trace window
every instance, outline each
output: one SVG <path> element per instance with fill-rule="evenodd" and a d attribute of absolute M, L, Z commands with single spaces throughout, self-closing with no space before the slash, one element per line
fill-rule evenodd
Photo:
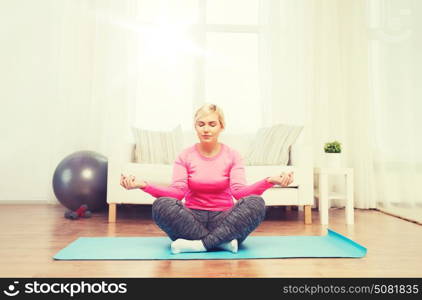
<path fill-rule="evenodd" d="M 258 23 L 259 0 L 213 0 L 209 1 L 206 1 L 206 23 L 209 24 L 242 25 L 257 25 Z"/>
<path fill-rule="evenodd" d="M 227 119 L 227 130 L 233 132 L 252 132 L 262 125 L 262 112 L 260 94 L 259 53 L 258 49 L 259 33 L 258 18 L 259 0 L 213 0 L 153 1 L 143 0 L 137 8 L 140 25 L 137 36 L 138 42 L 138 57 L 139 83 L 132 118 L 136 126 L 160 130 L 168 130 L 181 123 L 184 130 L 192 129 L 192 118 L 195 108 L 206 102 L 215 103 L 223 108 Z"/>
<path fill-rule="evenodd" d="M 259 89 L 257 35 L 253 33 L 243 33 L 207 32 L 207 48 L 209 55 L 206 60 L 205 75 L 205 97 L 208 102 L 212 102 L 222 106 L 227 116 L 227 130 L 239 132 L 253 132 L 261 122 Z"/>

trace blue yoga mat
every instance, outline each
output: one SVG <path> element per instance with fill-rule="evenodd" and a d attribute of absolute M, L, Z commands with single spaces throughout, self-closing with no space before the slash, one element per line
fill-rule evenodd
<path fill-rule="evenodd" d="M 341 257 L 360 258 L 366 255 L 367 249 L 346 237 L 332 230 L 328 229 L 327 235 L 323 236 L 250 236 L 241 244 L 237 253 L 220 250 L 197 253 L 189 253 L 171 254 L 170 247 L 171 240 L 166 237 L 83 237 L 79 238 L 57 253 L 53 258 L 57 260 L 158 260 L 237 259 L 286 258 L 321 257 Z"/>

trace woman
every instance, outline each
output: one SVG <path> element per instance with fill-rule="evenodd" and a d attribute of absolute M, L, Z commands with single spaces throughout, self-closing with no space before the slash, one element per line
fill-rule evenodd
<path fill-rule="evenodd" d="M 270 176 L 250 185 L 246 185 L 244 167 L 241 156 L 237 151 L 222 143 L 218 142 L 219 135 L 225 129 L 225 122 L 222 110 L 214 104 L 207 104 L 198 109 L 195 115 L 195 129 L 200 142 L 182 151 L 174 163 L 172 183 L 169 187 L 159 186 L 131 176 L 121 175 L 121 186 L 127 189 L 139 188 L 157 198 L 154 202 L 152 208 L 152 215 L 155 222 L 172 239 L 171 248 L 172 253 L 191 252 L 203 252 L 216 248 L 227 250 L 236 253 L 239 245 L 263 220 L 265 216 L 265 202 L 261 196 L 263 192 L 276 184 L 286 187 L 293 181 L 293 173 Z M 234 205 L 233 197 L 238 200 Z M 185 197 L 185 205 L 181 200 Z"/>

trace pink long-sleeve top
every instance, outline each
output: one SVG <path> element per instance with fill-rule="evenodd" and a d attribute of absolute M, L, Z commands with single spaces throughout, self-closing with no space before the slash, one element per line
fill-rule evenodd
<path fill-rule="evenodd" d="M 246 184 L 244 164 L 240 155 L 237 151 L 222 143 L 221 148 L 219 153 L 212 157 L 205 157 L 197 149 L 198 143 L 182 151 L 175 161 L 173 168 L 173 174 L 171 186 L 161 186 L 148 183 L 142 190 L 150 194 L 154 197 L 172 197 L 181 200 L 185 197 L 185 204 L 187 208 L 215 211 L 221 211 L 229 209 L 234 205 L 233 198 L 237 199 L 254 194 L 255 195 L 260 195 L 274 184 L 268 182 L 266 178 L 250 185 Z"/>

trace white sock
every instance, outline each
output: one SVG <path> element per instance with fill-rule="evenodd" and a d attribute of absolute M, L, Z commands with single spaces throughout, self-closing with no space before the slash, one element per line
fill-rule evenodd
<path fill-rule="evenodd" d="M 233 253 L 237 253 L 238 249 L 238 241 L 235 239 L 233 239 L 233 240 L 229 242 L 223 243 L 217 246 L 219 248 L 224 250 L 229 251 Z"/>
<path fill-rule="evenodd" d="M 203 244 L 201 240 L 191 240 L 181 239 L 177 239 L 171 243 L 171 252 L 174 254 L 186 252 L 206 252 L 207 250 Z"/>

